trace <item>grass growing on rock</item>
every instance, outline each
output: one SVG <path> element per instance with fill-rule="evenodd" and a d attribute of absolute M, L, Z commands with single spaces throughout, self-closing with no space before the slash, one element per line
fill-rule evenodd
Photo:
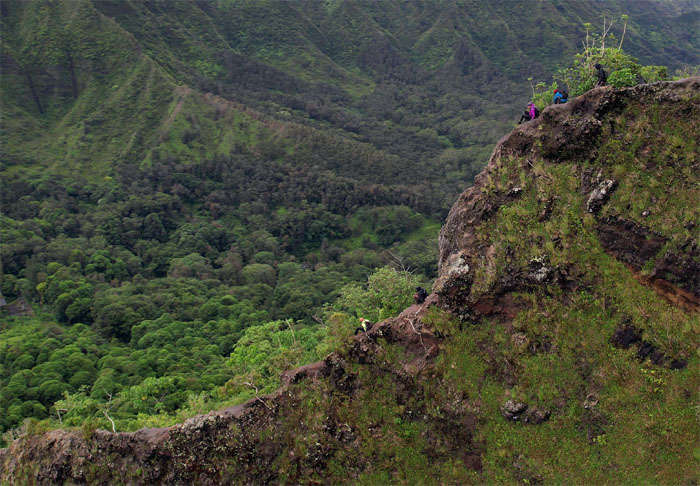
<path fill-rule="evenodd" d="M 638 360 L 633 350 L 615 349 L 610 342 L 610 335 L 628 318 L 587 292 L 572 294 L 566 305 L 552 298 L 532 294 L 520 296 L 531 301 L 532 307 L 522 311 L 507 325 L 494 321 L 480 322 L 452 335 L 435 366 L 444 380 L 439 385 L 440 402 L 445 402 L 452 396 L 461 396 L 481 414 L 476 440 L 484 447 L 484 480 L 495 483 L 531 482 L 560 483 L 580 482 L 603 483 L 613 477 L 624 477 L 627 485 L 648 481 L 663 483 L 692 481 L 694 477 L 695 412 L 687 406 L 689 397 L 700 385 L 697 357 L 691 343 L 686 342 L 683 351 L 691 358 L 687 369 L 675 371 Z M 539 425 L 512 422 L 501 416 L 500 406 L 510 398 L 551 412 L 551 419 Z M 598 403 L 586 409 L 586 398 L 592 394 Z M 515 334 L 525 337 L 525 345 L 515 343 Z M 639 444 L 632 455 L 628 448 L 629 444 Z M 673 351 L 661 343 L 664 350 Z"/>
<path fill-rule="evenodd" d="M 609 171 L 609 177 L 624 180 L 602 212 L 601 216 L 622 215 L 669 238 L 672 246 L 677 246 L 695 234 L 689 226 L 693 222 L 695 229 L 700 223 L 700 209 L 697 203 L 697 197 L 700 192 L 700 182 L 697 178 L 700 162 L 698 142 L 700 138 L 700 127 L 695 123 L 688 123 L 689 106 L 700 103 L 700 96 L 696 95 L 671 107 L 655 105 L 630 107 L 618 115 L 610 118 L 601 135 L 604 141 L 599 148 L 597 158 L 591 161 L 590 166 Z"/>
<path fill-rule="evenodd" d="M 697 416 L 691 401 L 700 385 L 700 328 L 697 311 L 679 306 L 639 278 L 639 272 L 653 275 L 657 266 L 677 254 L 696 262 L 697 207 L 700 130 L 687 120 L 697 102 L 697 95 L 683 103 L 630 104 L 603 117 L 596 146 L 584 160 L 547 162 L 536 139 L 527 156 L 495 158 L 480 186 L 482 196 L 498 202 L 493 213 L 470 228 L 480 257 L 472 259 L 474 278 L 469 301 L 510 296 L 516 317 L 474 315 L 471 322 L 463 322 L 461 332 L 443 323 L 435 328 L 448 328 L 449 339 L 435 366 L 445 381 L 439 385 L 444 401 L 457 392 L 480 412 L 476 438 L 484 447 L 482 480 L 495 484 L 566 483 L 674 484 L 697 481 Z M 619 218 L 662 243 L 630 265 L 601 241 L 599 226 L 607 218 Z M 663 355 L 659 362 L 639 358 L 640 344 L 623 349 L 612 344 L 615 331 L 628 327 L 640 330 L 642 341 Z M 552 413 L 547 421 L 538 425 L 505 419 L 500 408 L 509 400 Z M 598 213 L 588 211 L 589 192 L 607 178 L 617 181 L 617 187 Z M 532 280 L 532 269 L 545 267 L 552 273 L 542 283 Z M 682 369 L 671 369 L 671 360 L 688 364 Z M 546 119 L 539 128 L 547 130 Z M 634 246 L 620 251 L 634 252 Z"/>

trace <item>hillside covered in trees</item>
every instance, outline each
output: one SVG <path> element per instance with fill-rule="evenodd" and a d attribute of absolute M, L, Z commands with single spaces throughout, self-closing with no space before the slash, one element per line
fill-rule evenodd
<path fill-rule="evenodd" d="M 586 33 L 586 21 L 598 29 L 603 18 L 616 20 L 612 32 L 620 42 L 626 14 L 624 49 L 644 64 L 665 64 L 672 72 L 698 64 L 698 10 L 695 2 L 541 2 L 519 5 L 465 1 L 399 2 L 171 1 L 10 0 L 0 3 L 2 214 L 0 224 L 2 323 L 0 329 L 0 426 L 3 446 L 22 433 L 47 427 L 74 426 L 124 431 L 146 426 L 169 426 L 201 412 L 238 403 L 277 388 L 280 372 L 319 359 L 345 344 L 362 316 L 375 322 L 395 315 L 410 304 L 414 286 L 430 287 L 438 272 L 437 234 L 454 200 L 486 163 L 497 139 L 511 130 L 532 89 L 527 79 L 550 81 L 555 70 L 569 64 Z M 668 142 L 687 152 L 685 138 Z"/>

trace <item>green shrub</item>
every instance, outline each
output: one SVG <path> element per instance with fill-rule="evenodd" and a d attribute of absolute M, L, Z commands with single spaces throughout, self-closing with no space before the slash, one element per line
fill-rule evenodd
<path fill-rule="evenodd" d="M 615 71 L 609 75 L 608 79 L 608 83 L 612 86 L 617 88 L 633 86 L 637 84 L 637 76 L 631 68 L 626 68 Z"/>

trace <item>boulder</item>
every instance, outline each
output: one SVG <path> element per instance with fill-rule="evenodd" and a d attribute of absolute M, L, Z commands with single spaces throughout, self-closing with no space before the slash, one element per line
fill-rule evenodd
<path fill-rule="evenodd" d="M 610 179 L 601 182 L 596 189 L 591 192 L 587 201 L 587 209 L 589 213 L 597 213 L 607 201 L 617 185 L 616 181 Z"/>
<path fill-rule="evenodd" d="M 506 401 L 501 408 L 501 412 L 503 416 L 507 419 L 514 421 L 518 421 L 521 417 L 528 407 L 526 404 L 512 400 Z"/>

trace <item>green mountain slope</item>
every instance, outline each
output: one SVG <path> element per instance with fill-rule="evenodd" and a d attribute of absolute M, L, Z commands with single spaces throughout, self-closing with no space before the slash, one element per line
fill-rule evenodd
<path fill-rule="evenodd" d="M 160 118 L 165 115 L 173 85 L 153 63 L 139 53 L 138 46 L 118 26 L 101 15 L 87 2 L 74 2 L 70 9 L 60 4 L 35 2 L 18 2 L 4 7 L 3 24 L 3 73 L 2 94 L 4 102 L 3 133 L 3 165 L 10 173 L 34 168 L 34 164 L 62 173 L 91 170 L 103 174 L 109 172 L 117 160 L 141 155 Z M 127 117 L 137 122 L 130 124 L 123 123 Z"/>
<path fill-rule="evenodd" d="M 112 111 L 105 118 L 116 125 L 99 129 L 134 153 L 117 153 L 124 161 L 145 160 L 157 120 L 163 120 L 177 84 L 251 104 L 275 117 L 290 111 L 306 124 L 320 119 L 339 129 L 344 136 L 360 137 L 378 148 L 401 151 L 396 133 L 404 140 L 429 127 L 448 139 L 420 152 L 420 157 L 440 165 L 439 155 L 450 145 L 462 149 L 474 143 L 470 132 L 491 144 L 495 139 L 480 126 L 459 130 L 459 122 L 474 118 L 504 121 L 514 113 L 505 106 L 516 100 L 493 97 L 494 90 L 522 98 L 526 93 L 523 79 L 544 77 L 577 49 L 584 20 L 599 24 L 598 15 L 619 16 L 628 6 L 631 14 L 626 40 L 630 53 L 640 55 L 642 62 L 668 63 L 672 67 L 697 61 L 697 38 L 691 34 L 693 14 L 652 2 L 637 7 L 612 1 L 593 14 L 585 3 L 539 2 L 535 8 L 464 2 L 389 2 L 381 7 L 371 2 L 290 3 L 286 2 L 225 2 L 215 5 L 182 0 L 166 3 L 130 0 L 68 3 L 7 2 L 3 9 L 3 41 L 7 80 L 4 84 L 12 121 L 21 118 L 25 129 L 9 130 L 5 150 L 15 157 L 28 152 L 22 144 L 28 137 L 52 148 L 33 159 L 72 158 L 81 146 L 78 134 L 66 135 L 65 130 L 75 131 L 103 101 Z M 155 92 L 136 93 L 126 74 L 148 58 L 165 72 L 152 80 Z M 103 150 L 85 157 L 114 159 L 118 149 L 106 139 L 90 145 Z M 119 130 L 127 116 L 138 117 L 128 125 L 142 133 L 135 134 Z M 472 167 L 482 155 L 465 151 L 459 154 Z M 383 125 L 388 119 L 399 126 L 388 131 Z M 63 136 L 68 139 L 64 148 L 54 143 Z M 72 117 L 59 120 L 75 104 Z M 408 150 L 400 155 L 416 160 Z M 35 117 L 37 110 L 52 116 Z M 531 24 L 521 24 L 527 18 L 537 19 Z"/>
<path fill-rule="evenodd" d="M 697 481 L 695 392 L 700 384 L 698 345 L 700 296 L 697 232 L 700 216 L 695 200 L 699 185 L 698 128 L 693 122 L 700 114 L 700 77 L 615 90 L 608 87 L 595 89 L 567 104 L 547 108 L 539 119 L 516 129 L 498 143 L 486 169 L 454 205 L 440 236 L 440 273 L 432 296 L 361 334 L 321 361 L 282 374 L 282 388 L 238 406 L 196 416 L 177 426 L 116 434 L 90 429 L 27 434 L 0 453 L 6 481 L 35 480 L 39 483 L 222 484 L 328 483 L 332 484 L 635 483 L 674 484 Z"/>
<path fill-rule="evenodd" d="M 602 15 L 616 18 L 615 34 L 620 36 L 619 14 L 630 14 L 624 45 L 643 60 L 678 67 L 698 61 L 697 6 L 692 2 L 541 2 L 519 5 L 465 1 L 284 1 L 8 0 L 0 3 L 1 191 L 0 239 L 2 323 L 0 327 L 0 429 L 8 442 L 27 418 L 76 424 L 87 417 L 101 428 L 111 426 L 101 410 L 110 405 L 119 430 L 132 430 L 145 425 L 170 425 L 219 402 L 229 405 L 254 395 L 251 387 L 232 390 L 250 370 L 230 365 L 230 354 L 249 346 L 265 365 L 264 392 L 273 389 L 278 371 L 321 357 L 362 316 L 386 316 L 411 300 L 411 284 L 427 286 L 437 274 L 437 230 L 455 198 L 483 167 L 498 137 L 512 128 L 520 107 L 531 94 L 526 78 L 545 79 L 578 49 L 587 20 L 599 27 Z M 361 306 L 347 305 L 375 292 L 374 280 L 396 292 Z M 74 400 L 74 413 L 60 416 L 60 399 Z M 411 278 L 379 269 L 388 265 L 414 272 Z M 668 139 L 670 146 L 684 147 L 684 140 Z M 145 389 L 148 400 L 132 400 Z M 627 203 L 641 204 L 630 191 Z"/>

